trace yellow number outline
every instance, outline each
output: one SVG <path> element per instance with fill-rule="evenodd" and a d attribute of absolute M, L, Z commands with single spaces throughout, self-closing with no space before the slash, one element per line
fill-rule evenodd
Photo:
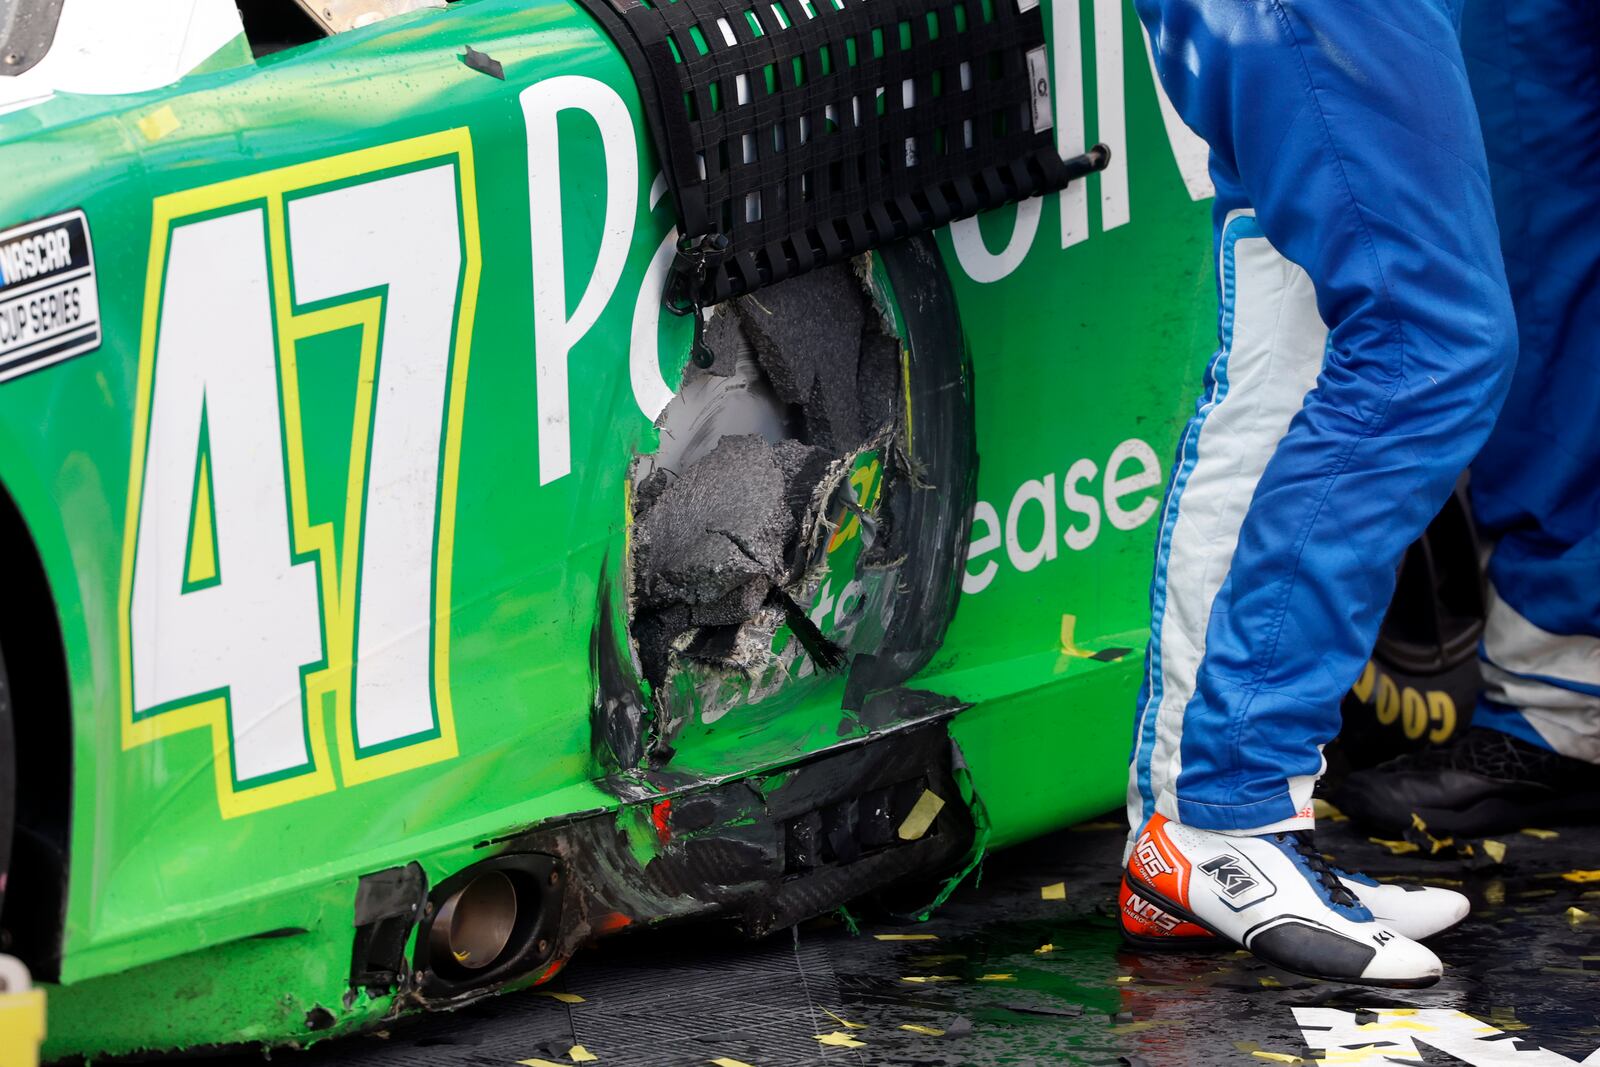
<path fill-rule="evenodd" d="M 474 160 L 469 130 L 457 128 L 166 195 L 154 199 L 149 262 L 147 267 L 118 606 L 121 740 L 124 752 L 189 730 L 210 729 L 218 804 L 224 819 L 277 807 L 331 791 L 336 787 L 324 713 L 325 696 L 333 694 L 339 778 L 349 786 L 453 758 L 458 752 L 450 688 L 449 662 L 451 583 L 463 415 L 481 263 Z M 234 783 L 226 699 L 207 693 L 146 718 L 135 718 L 132 691 L 131 610 L 133 577 L 168 234 L 179 219 L 265 200 L 289 483 L 292 536 L 296 554 L 315 553 L 320 583 L 325 665 L 303 676 L 311 771 L 242 789 Z M 374 296 L 295 315 L 291 297 L 284 198 L 296 191 L 450 156 L 457 169 L 463 261 L 441 457 L 432 628 L 433 694 L 439 733 L 428 740 L 358 758 L 355 751 L 351 692 L 361 516 L 366 490 L 366 444 L 369 434 L 381 304 Z M 302 421 L 295 347 L 300 339 L 351 326 L 361 327 L 360 374 L 345 504 L 342 553 L 337 551 L 332 523 L 310 524 Z"/>

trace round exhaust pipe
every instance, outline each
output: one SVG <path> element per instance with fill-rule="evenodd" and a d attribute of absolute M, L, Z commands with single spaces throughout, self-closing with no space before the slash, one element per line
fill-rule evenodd
<path fill-rule="evenodd" d="M 431 955 L 437 960 L 450 959 L 467 971 L 480 971 L 490 966 L 505 952 L 514 932 L 518 910 L 518 895 L 511 878 L 496 869 L 479 874 L 449 896 L 438 910 L 429 930 Z"/>
<path fill-rule="evenodd" d="M 440 883 L 430 895 L 416 943 L 415 967 L 425 996 L 454 996 L 464 991 L 494 986 L 534 970 L 550 960 L 558 940 L 564 885 L 557 858 L 537 853 L 507 853 L 473 864 Z"/>

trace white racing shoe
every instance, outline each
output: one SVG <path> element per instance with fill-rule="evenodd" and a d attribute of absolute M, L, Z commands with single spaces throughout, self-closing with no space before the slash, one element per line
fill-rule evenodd
<path fill-rule="evenodd" d="M 1440 887 L 1395 883 L 1380 883 L 1362 874 L 1333 867 L 1339 881 L 1371 911 L 1375 919 L 1412 940 L 1425 940 L 1457 925 L 1466 918 L 1471 904 L 1465 895 Z M 1141 948 L 1182 951 L 1201 951 L 1226 942 L 1199 926 L 1177 919 L 1132 889 L 1124 876 L 1119 895 L 1121 926 L 1125 939 Z"/>
<path fill-rule="evenodd" d="M 1470 901 L 1465 895 L 1446 888 L 1404 883 L 1381 883 L 1365 875 L 1335 868 L 1338 878 L 1372 913 L 1376 920 L 1389 926 L 1401 935 L 1414 940 L 1424 940 L 1456 926 L 1466 918 L 1470 909 Z"/>
<path fill-rule="evenodd" d="M 1184 923 L 1239 944 L 1272 965 L 1315 978 L 1388 987 L 1423 987 L 1436 983 L 1443 970 L 1433 952 L 1379 919 L 1337 875 L 1315 848 L 1307 831 L 1238 838 L 1177 824 L 1157 815 L 1139 833 L 1125 875 L 1132 896 Z M 1384 893 L 1385 903 L 1401 899 L 1393 893 Z"/>

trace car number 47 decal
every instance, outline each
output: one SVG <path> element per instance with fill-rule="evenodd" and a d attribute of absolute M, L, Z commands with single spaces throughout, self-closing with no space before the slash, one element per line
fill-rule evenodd
<path fill-rule="evenodd" d="M 122 746 L 127 750 L 190 730 L 209 730 L 220 813 L 229 818 L 452 758 L 457 752 L 449 689 L 449 605 L 458 458 L 472 323 L 480 267 L 471 142 L 466 130 L 453 130 L 157 198 L 142 333 L 120 598 Z"/>

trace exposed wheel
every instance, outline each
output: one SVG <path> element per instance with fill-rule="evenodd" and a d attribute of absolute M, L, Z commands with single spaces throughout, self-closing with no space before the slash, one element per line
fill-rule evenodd
<path fill-rule="evenodd" d="M 1479 544 L 1464 480 L 1420 538 L 1407 551 L 1400 568 L 1395 595 L 1383 623 L 1373 654 L 1356 685 L 1344 700 L 1341 747 L 1352 766 L 1363 767 L 1429 745 L 1445 743 L 1468 729 L 1481 683 L 1476 651 L 1485 625 L 1485 581 Z"/>

